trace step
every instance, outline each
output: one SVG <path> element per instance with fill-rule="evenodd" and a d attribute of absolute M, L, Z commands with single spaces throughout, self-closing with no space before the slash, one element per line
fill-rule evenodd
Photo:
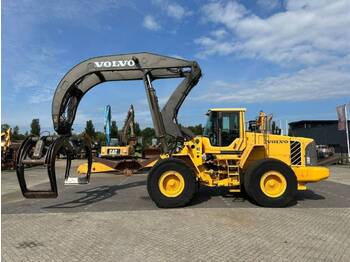
<path fill-rule="evenodd" d="M 229 192 L 236 193 L 238 193 L 242 191 L 239 189 L 229 189 Z"/>

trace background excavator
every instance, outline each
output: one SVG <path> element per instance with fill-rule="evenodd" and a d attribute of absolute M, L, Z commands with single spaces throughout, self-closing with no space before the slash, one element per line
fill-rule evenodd
<path fill-rule="evenodd" d="M 107 105 L 105 109 L 104 129 L 106 138 L 106 145 L 101 146 L 99 156 L 93 158 L 91 173 L 118 172 L 122 172 L 126 175 L 131 175 L 135 171 L 146 166 L 143 164 L 146 159 L 144 157 L 142 144 L 138 142 L 139 138 L 136 137 L 135 132 L 135 113 L 133 105 L 131 105 L 127 113 L 122 129 L 119 133 L 119 137 L 111 137 L 111 106 Z M 86 174 L 88 171 L 88 164 L 84 163 L 77 168 L 77 172 L 80 174 Z M 154 159 L 154 155 L 150 157 Z"/>
<path fill-rule="evenodd" d="M 22 143 L 17 160 L 17 174 L 23 195 L 28 198 L 43 197 L 58 197 L 55 169 L 56 154 L 64 151 L 67 156 L 67 166 L 65 178 L 69 178 L 70 163 L 73 152 L 85 148 L 88 160 L 88 171 L 83 181 L 89 182 L 92 159 L 89 141 L 85 140 L 74 144 L 70 142 L 71 130 L 79 102 L 88 90 L 100 83 L 107 81 L 130 80 L 143 80 L 154 127 L 162 148 L 162 154 L 148 174 L 147 183 L 148 194 L 158 207 L 179 207 L 190 203 L 200 184 L 210 187 L 224 187 L 233 192 L 245 191 L 254 202 L 262 206 L 281 207 L 289 205 L 294 201 L 298 190 L 305 190 L 307 183 L 320 181 L 329 177 L 329 169 L 316 166 L 316 148 L 313 139 L 277 135 L 263 131 L 246 131 L 245 108 L 214 108 L 207 111 L 208 118 L 203 136 L 195 136 L 187 129 L 178 124 L 177 117 L 178 112 L 187 95 L 198 82 L 201 76 L 201 70 L 198 62 L 147 53 L 135 53 L 122 55 L 98 57 L 87 60 L 75 66 L 63 77 L 56 90 L 52 105 L 52 117 L 55 131 L 60 135 L 54 139 L 50 137 L 30 137 Z M 39 162 L 46 165 L 50 182 L 50 189 L 45 191 L 35 191 L 27 188 L 24 173 L 26 164 Z M 167 78 L 182 78 L 182 81 L 169 98 L 161 111 L 152 81 Z"/>
<path fill-rule="evenodd" d="M 123 127 L 120 133 L 118 138 L 112 138 L 112 140 L 110 136 L 111 122 L 111 107 L 107 104 L 105 112 L 105 123 L 104 127 L 106 138 L 106 146 L 102 146 L 101 149 L 100 156 L 104 158 L 134 157 L 141 157 L 140 152 L 136 152 L 137 137 L 135 135 L 135 127 L 134 129 L 135 124 L 134 120 L 135 116 L 134 109 L 133 105 L 131 105 L 127 113 L 126 119 L 125 119 Z M 113 145 L 110 141 L 114 141 Z"/>

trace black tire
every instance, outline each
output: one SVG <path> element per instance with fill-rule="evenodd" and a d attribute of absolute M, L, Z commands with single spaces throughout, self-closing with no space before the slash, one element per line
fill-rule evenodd
<path fill-rule="evenodd" d="M 148 175 L 147 184 L 148 193 L 157 206 L 163 208 L 172 208 L 184 206 L 190 202 L 194 195 L 197 186 L 194 171 L 184 161 L 176 158 L 169 158 L 160 161 L 151 169 Z M 167 171 L 172 171 L 170 170 L 179 172 L 183 178 L 185 183 L 184 188 L 180 195 L 173 197 L 167 197 L 160 191 L 159 186 L 159 180 L 162 174 Z"/>
<path fill-rule="evenodd" d="M 295 175 L 291 168 L 284 163 L 278 160 L 274 159 L 264 159 L 256 161 L 252 166 L 250 166 L 247 170 L 245 174 L 244 181 L 244 187 L 249 197 L 257 203 L 258 205 L 266 207 L 284 207 L 290 204 L 295 198 L 297 191 L 297 180 Z M 276 171 L 283 175 L 287 183 L 286 189 L 282 195 L 278 197 L 271 197 L 265 194 L 261 189 L 260 185 L 260 181 L 263 175 L 269 171 Z"/>

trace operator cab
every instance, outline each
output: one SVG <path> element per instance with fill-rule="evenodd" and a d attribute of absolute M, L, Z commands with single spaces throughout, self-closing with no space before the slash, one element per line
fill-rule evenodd
<path fill-rule="evenodd" d="M 244 121 L 244 112 L 247 110 L 243 108 L 217 108 L 215 109 L 210 109 L 207 114 L 208 117 L 206 125 L 204 129 L 204 136 L 208 137 L 212 146 L 228 146 L 236 139 L 240 137 L 241 132 L 243 132 L 244 125 L 241 125 L 242 121 Z"/>

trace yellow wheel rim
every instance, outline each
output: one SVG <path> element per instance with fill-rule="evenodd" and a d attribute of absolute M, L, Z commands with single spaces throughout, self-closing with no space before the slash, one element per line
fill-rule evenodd
<path fill-rule="evenodd" d="M 280 173 L 276 171 L 269 171 L 264 174 L 261 178 L 260 183 L 260 187 L 263 193 L 268 196 L 274 198 L 280 197 L 286 190 L 287 186 L 287 182 L 284 176 Z"/>
<path fill-rule="evenodd" d="M 179 172 L 175 171 L 168 171 L 164 173 L 160 176 L 159 183 L 159 188 L 162 194 L 166 196 L 167 197 L 176 197 L 180 195 L 183 191 L 185 186 L 185 182 L 183 177 Z"/>

